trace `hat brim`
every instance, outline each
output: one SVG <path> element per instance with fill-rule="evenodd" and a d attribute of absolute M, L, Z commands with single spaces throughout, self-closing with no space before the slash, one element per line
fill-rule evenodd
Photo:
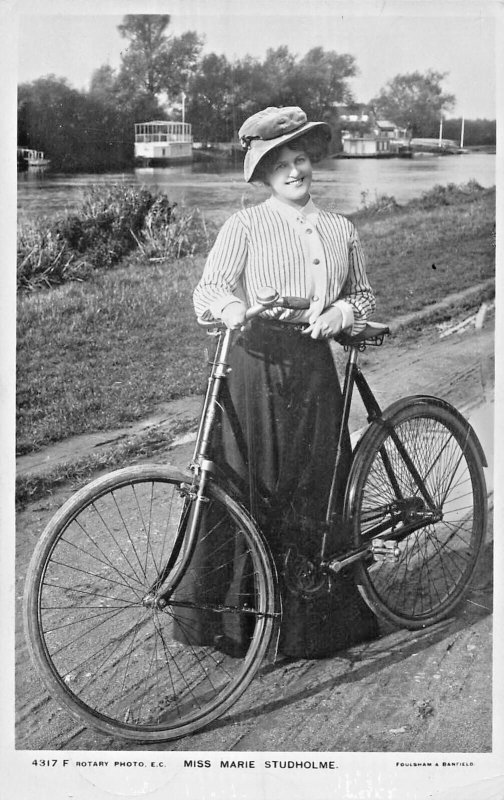
<path fill-rule="evenodd" d="M 252 141 L 250 147 L 247 151 L 244 161 L 244 177 L 246 182 L 253 180 L 254 173 L 258 165 L 265 155 L 274 149 L 282 146 L 316 129 L 328 140 L 331 138 L 331 130 L 329 125 L 324 122 L 308 122 L 291 132 L 268 140 L 258 139 Z"/>

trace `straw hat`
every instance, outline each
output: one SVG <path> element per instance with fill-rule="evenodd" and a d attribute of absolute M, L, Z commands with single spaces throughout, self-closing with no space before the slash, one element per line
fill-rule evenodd
<path fill-rule="evenodd" d="M 243 147 L 246 151 L 244 163 L 244 176 L 246 182 L 250 182 L 257 166 L 267 153 L 275 148 L 280 147 L 301 136 L 316 129 L 328 140 L 332 137 L 329 125 L 324 122 L 308 122 L 305 112 L 299 107 L 287 107 L 283 108 L 269 107 L 249 117 L 239 129 L 239 136 Z"/>

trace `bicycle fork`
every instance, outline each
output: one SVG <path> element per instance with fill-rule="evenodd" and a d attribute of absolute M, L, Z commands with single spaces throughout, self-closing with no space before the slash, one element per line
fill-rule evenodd
<path fill-rule="evenodd" d="M 227 329 L 218 333 L 219 338 L 209 376 L 192 458 L 189 467 L 193 474 L 193 481 L 180 485 L 180 492 L 184 499 L 184 508 L 172 552 L 168 561 L 142 601 L 146 607 L 164 608 L 186 572 L 196 546 L 200 519 L 204 506 L 208 501 L 206 495 L 206 487 L 210 474 L 214 472 L 214 464 L 208 457 L 211 433 L 215 421 L 222 382 L 227 376 L 230 370 L 228 360 L 234 331 Z"/>

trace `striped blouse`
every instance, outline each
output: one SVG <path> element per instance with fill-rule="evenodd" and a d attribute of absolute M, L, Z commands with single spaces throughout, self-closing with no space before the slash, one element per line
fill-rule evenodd
<path fill-rule="evenodd" d="M 221 228 L 206 263 L 202 277 L 194 292 L 194 302 L 196 314 L 206 319 L 219 317 L 225 306 L 237 298 L 243 299 L 247 306 L 255 304 L 258 290 L 265 286 L 273 287 L 282 295 L 310 298 L 310 308 L 305 311 L 294 311 L 277 308 L 265 310 L 262 316 L 295 322 L 312 321 L 328 306 L 337 305 L 343 313 L 343 327 L 351 328 L 354 334 L 363 328 L 375 305 L 374 296 L 366 275 L 365 261 L 356 229 L 347 218 L 339 214 L 318 209 L 311 199 L 305 207 L 297 209 L 272 197 L 261 204 L 241 210 L 232 215 Z"/>

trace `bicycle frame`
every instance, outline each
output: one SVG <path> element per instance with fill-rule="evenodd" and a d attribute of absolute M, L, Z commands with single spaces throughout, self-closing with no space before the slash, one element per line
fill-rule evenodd
<path fill-rule="evenodd" d="M 346 365 L 343 389 L 343 408 L 330 492 L 328 497 L 320 553 L 320 562 L 323 567 L 335 573 L 353 562 L 366 557 L 370 552 L 372 540 L 381 535 L 387 534 L 387 538 L 397 542 L 425 524 L 427 519 L 435 523 L 439 518 L 435 505 L 422 478 L 396 432 L 391 428 L 390 435 L 413 478 L 429 510 L 412 516 L 411 522 L 404 523 L 404 509 L 399 505 L 407 501 L 403 496 L 385 448 L 381 453 L 385 469 L 397 496 L 397 506 L 387 507 L 388 515 L 387 520 L 369 528 L 361 547 L 341 554 L 336 557 L 327 552 L 330 531 L 336 525 L 344 524 L 343 520 L 337 518 L 334 508 L 339 489 L 338 482 L 338 469 L 343 447 L 343 438 L 348 425 L 354 389 L 357 388 L 367 413 L 368 422 L 387 425 L 379 405 L 358 364 L 358 354 L 370 345 L 379 346 L 390 330 L 387 326 L 372 324 L 356 337 L 341 336 L 338 340 L 349 352 Z M 209 452 L 210 439 L 219 403 L 221 387 L 229 372 L 229 354 L 237 332 L 223 327 L 221 323 L 215 323 L 213 330 L 208 333 L 217 337 L 217 343 L 208 380 L 190 468 L 193 475 L 192 483 L 184 484 L 183 490 L 188 499 L 187 515 L 192 512 L 188 531 L 182 526 L 174 553 L 148 596 L 150 601 L 162 606 L 173 593 L 181 579 L 192 556 L 196 543 L 199 519 L 202 507 L 206 500 L 205 493 L 207 482 L 216 469 Z M 184 550 L 181 560 L 168 585 L 157 595 L 174 566 L 183 546 Z M 400 529 L 394 532 L 395 525 L 402 522 Z"/>
<path fill-rule="evenodd" d="M 402 492 L 385 448 L 380 451 L 385 471 L 393 489 L 397 500 L 395 505 L 388 504 L 385 510 L 388 512 L 387 520 L 368 529 L 361 547 L 332 558 L 327 553 L 328 534 L 332 526 L 348 524 L 348 520 L 337 519 L 335 509 L 335 499 L 338 495 L 338 471 L 343 445 L 343 438 L 348 425 L 354 388 L 356 386 L 366 411 L 368 422 L 388 426 L 381 409 L 370 387 L 358 365 L 358 354 L 369 345 L 381 346 L 385 335 L 389 333 L 388 327 L 384 326 L 382 330 L 369 336 L 368 328 L 359 336 L 354 339 L 347 337 L 341 337 L 340 342 L 349 352 L 345 372 L 343 391 L 343 409 L 332 481 L 326 510 L 325 527 L 321 550 L 321 563 L 332 572 L 336 572 L 369 554 L 372 540 L 386 533 L 388 540 L 396 543 L 424 525 L 428 521 L 433 523 L 442 518 L 430 495 L 424 480 L 420 474 L 394 428 L 390 425 L 390 436 L 426 504 L 428 512 L 412 507 L 410 522 L 404 523 L 404 505 L 408 502 Z M 403 523 L 398 531 L 393 530 L 398 523 Z M 398 552 L 392 546 L 392 556 Z M 384 547 L 384 552 L 389 552 L 389 548 Z"/>

